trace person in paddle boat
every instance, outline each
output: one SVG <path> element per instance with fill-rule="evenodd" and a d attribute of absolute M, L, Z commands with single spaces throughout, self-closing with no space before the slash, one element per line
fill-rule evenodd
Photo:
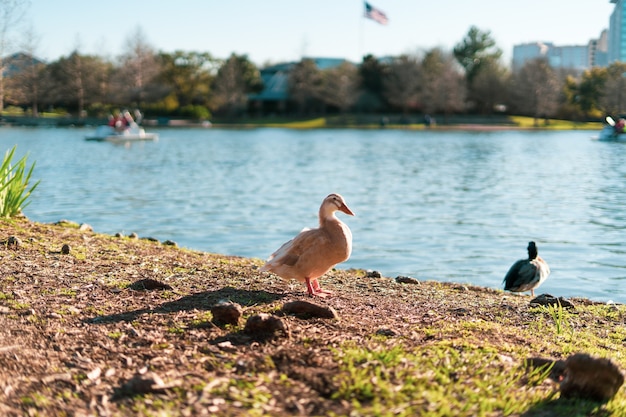
<path fill-rule="evenodd" d="M 128 110 L 124 110 L 123 115 L 124 123 L 126 128 L 127 128 L 135 124 L 135 122 L 132 116 Z"/>
<path fill-rule="evenodd" d="M 624 133 L 626 126 L 626 120 L 623 118 L 619 118 L 617 122 L 615 123 L 614 128 L 615 132 L 619 134 L 622 133 Z"/>
<path fill-rule="evenodd" d="M 113 115 L 109 116 L 108 126 L 114 128 L 117 132 L 121 132 L 128 128 L 129 124 L 130 125 L 125 115 L 118 111 Z M 132 118 L 129 113 L 129 117 Z"/>

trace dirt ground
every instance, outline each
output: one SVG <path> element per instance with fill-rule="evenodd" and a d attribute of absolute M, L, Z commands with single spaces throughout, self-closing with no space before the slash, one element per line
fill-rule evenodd
<path fill-rule="evenodd" d="M 324 288 L 334 291 L 334 297 L 313 300 L 306 295 L 304 285 L 259 272 L 260 260 L 222 256 L 186 250 L 148 239 L 101 235 L 67 223 L 44 225 L 21 219 L 0 221 L 0 370 L 0 414 L 8 416 L 37 415 L 103 416 L 122 415 L 164 415 L 155 410 L 169 410 L 165 415 L 247 415 L 246 402 L 236 383 L 218 396 L 215 391 L 227 381 L 240 380 L 242 392 L 252 373 L 266 372 L 265 389 L 271 394 L 256 415 L 348 415 L 352 406 L 348 401 L 335 399 L 337 366 L 332 350 L 352 340 L 357 346 L 375 335 L 402 337 L 404 345 L 421 345 L 434 336 L 414 331 L 417 325 L 430 325 L 469 316 L 494 321 L 495 311 L 509 311 L 522 324 L 531 319 L 527 306 L 529 298 L 509 296 L 500 291 L 463 285 L 428 282 L 400 284 L 391 278 L 368 276 L 364 271 L 336 269 L 321 281 Z M 285 332 L 264 338 L 242 331 L 246 318 L 258 313 L 274 313 L 282 322 Z M 280 313 L 283 304 L 300 299 L 334 309 L 338 319 L 314 318 Z M 223 299 L 240 304 L 244 312 L 239 325 L 217 325 L 211 321 L 211 308 Z M 484 334 L 495 343 L 527 343 L 512 335 Z"/>

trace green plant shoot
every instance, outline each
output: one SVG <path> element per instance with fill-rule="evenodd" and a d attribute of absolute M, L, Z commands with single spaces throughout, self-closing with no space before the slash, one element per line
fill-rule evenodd
<path fill-rule="evenodd" d="M 0 216 L 6 218 L 13 217 L 21 213 L 24 208 L 29 204 L 28 198 L 38 185 L 40 181 L 38 181 L 29 188 L 30 179 L 36 163 L 33 163 L 28 170 L 26 166 L 27 155 L 23 156 L 14 166 L 12 160 L 17 146 L 15 146 L 6 152 L 0 170 Z"/>

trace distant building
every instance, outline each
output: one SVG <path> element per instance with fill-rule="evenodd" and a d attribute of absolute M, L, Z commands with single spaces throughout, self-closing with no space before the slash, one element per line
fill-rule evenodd
<path fill-rule="evenodd" d="M 550 65 L 554 68 L 570 69 L 582 71 L 591 67 L 590 57 L 588 45 L 571 45 L 567 46 L 560 46 L 552 48 L 548 51 L 548 58 Z"/>
<path fill-rule="evenodd" d="M 608 54 L 608 30 L 606 29 L 601 32 L 600 38 L 590 40 L 588 48 L 589 48 L 589 61 L 592 67 L 605 67 L 609 65 Z"/>
<path fill-rule="evenodd" d="M 289 62 L 269 66 L 259 70 L 264 86 L 263 90 L 257 94 L 252 94 L 248 96 L 252 111 L 260 112 L 264 114 L 282 114 L 287 110 L 289 98 L 289 90 L 288 81 L 290 71 L 298 62 Z M 338 66 L 347 61 L 341 58 L 302 58 L 312 60 L 320 70 L 330 69 Z"/>
<path fill-rule="evenodd" d="M 616 61 L 626 62 L 626 10 L 625 12 L 626 4 L 625 0 L 610 0 L 611 3 L 616 4 L 610 17 L 608 43 L 608 64 L 612 63 Z"/>
<path fill-rule="evenodd" d="M 547 42 L 535 42 L 523 44 L 514 45 L 513 50 L 513 60 L 512 65 L 514 70 L 520 69 L 528 61 L 539 58 L 546 58 L 549 50 L 555 46 L 551 43 Z"/>
<path fill-rule="evenodd" d="M 527 61 L 539 58 L 545 58 L 553 68 L 566 69 L 581 71 L 588 69 L 594 66 L 608 66 L 607 51 L 607 32 L 605 29 L 601 34 L 599 39 L 591 39 L 587 45 L 575 45 L 557 46 L 549 42 L 537 42 L 514 45 L 513 54 L 512 66 L 514 70 L 520 69 Z"/>

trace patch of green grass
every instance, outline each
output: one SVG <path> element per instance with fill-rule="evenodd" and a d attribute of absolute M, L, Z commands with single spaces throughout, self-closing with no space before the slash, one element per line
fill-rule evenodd
<path fill-rule="evenodd" d="M 171 290 L 164 290 L 159 292 L 159 296 L 164 299 L 169 299 L 178 298 L 179 296 L 177 293 Z"/>
<path fill-rule="evenodd" d="M 325 118 L 317 118 L 315 119 L 306 120 L 298 121 L 294 121 L 281 124 L 279 126 L 297 129 L 305 129 L 318 128 L 322 128 L 327 126 L 327 122 Z"/>
<path fill-rule="evenodd" d="M 76 290 L 68 288 L 59 288 L 57 292 L 58 295 L 62 295 L 70 297 L 76 297 L 77 293 Z"/>
<path fill-rule="evenodd" d="M 123 335 L 124 334 L 120 331 L 115 331 L 107 334 L 107 337 L 114 340 L 119 340 Z"/>
<path fill-rule="evenodd" d="M 94 306 L 86 306 L 83 311 L 86 313 L 97 316 L 102 316 L 106 314 L 106 311 L 98 308 Z"/>
<path fill-rule="evenodd" d="M 0 300 L 13 300 L 14 298 L 13 294 L 8 293 L 4 293 L 0 291 Z"/>
<path fill-rule="evenodd" d="M 467 416 L 488 415 L 506 410 L 507 414 L 524 412 L 528 405 L 546 398 L 546 390 L 539 382 L 545 379 L 546 373 L 531 376 L 537 382 L 530 386 L 522 384 L 523 380 L 529 378 L 521 367 L 508 366 L 493 349 L 461 344 L 454 344 L 444 341 L 412 351 L 407 350 L 400 344 L 390 348 L 381 344 L 366 346 L 348 345 L 336 350 L 335 354 L 340 368 L 338 377 L 339 388 L 334 398 L 349 401 L 360 415 L 397 415 L 406 416 L 419 415 L 442 416 L 463 415 Z"/>
<path fill-rule="evenodd" d="M 28 396 L 22 397 L 21 401 L 23 405 L 31 407 L 44 408 L 49 404 L 49 399 L 43 394 L 36 392 Z"/>
<path fill-rule="evenodd" d="M 536 315 L 536 320 L 530 321 L 526 327 L 511 327 L 504 323 L 485 321 L 471 317 L 455 320 L 440 321 L 436 325 L 415 330 L 426 338 L 423 344 L 409 348 L 399 339 L 373 336 L 363 343 L 346 342 L 333 351 L 339 370 L 336 377 L 338 388 L 333 398 L 349 402 L 357 415 L 387 416 L 396 415 L 463 416 L 520 415 L 530 410 L 537 411 L 538 415 L 587 415 L 622 410 L 626 401 L 620 396 L 605 405 L 578 400 L 574 401 L 558 400 L 558 385 L 547 380 L 548 368 L 528 369 L 523 365 L 526 359 L 536 356 L 561 359 L 578 352 L 585 352 L 595 356 L 624 360 L 617 352 L 622 352 L 626 329 L 620 325 L 606 327 L 606 323 L 592 324 L 585 307 L 572 311 L 557 306 L 550 308 L 542 307 L 528 310 Z M 610 318 L 620 318 L 612 309 L 605 314 Z"/>
<path fill-rule="evenodd" d="M 182 334 L 185 332 L 185 328 L 177 325 L 175 326 L 169 327 L 167 330 L 168 333 L 173 334 Z"/>
<path fill-rule="evenodd" d="M 565 120 L 549 119 L 546 123 L 545 119 L 541 118 L 536 121 L 533 117 L 517 116 L 509 116 L 510 120 L 520 127 L 529 128 L 545 128 L 553 130 L 599 130 L 602 128 L 602 124 L 597 122 L 578 122 Z"/>

